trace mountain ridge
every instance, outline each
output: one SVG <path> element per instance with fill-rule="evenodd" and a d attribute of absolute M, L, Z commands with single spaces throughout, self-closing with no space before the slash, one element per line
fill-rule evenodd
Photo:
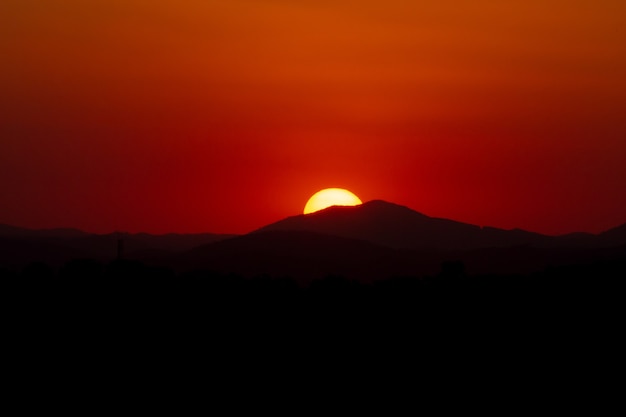
<path fill-rule="evenodd" d="M 352 207 L 337 206 L 306 215 L 291 216 L 243 235 L 193 234 L 171 234 L 161 235 L 118 233 L 102 235 L 90 234 L 72 229 L 53 229 L 38 231 L 0 225 L 0 267 L 18 268 L 31 262 L 42 261 L 56 267 L 74 258 L 88 258 L 106 262 L 118 258 L 118 242 L 122 240 L 122 257 L 181 271 L 196 268 L 235 272 L 251 276 L 259 274 L 300 277 L 306 280 L 332 274 L 364 279 L 384 278 L 395 275 L 436 274 L 443 261 L 463 261 L 471 273 L 525 273 L 541 270 L 551 265 L 571 264 L 606 259 L 622 259 L 626 254 L 626 225 L 622 225 L 599 234 L 575 233 L 559 236 L 549 236 L 518 229 L 507 230 L 486 226 L 482 227 L 447 219 L 430 217 L 404 206 L 378 200 Z"/>
<path fill-rule="evenodd" d="M 304 283 L 330 275 L 338 275 L 363 281 L 386 278 L 392 275 L 404 275 L 417 270 L 427 273 L 438 272 L 441 261 L 429 252 L 419 253 L 394 249 L 363 240 L 305 231 L 265 231 L 256 233 L 251 233 L 200 246 L 182 254 L 174 255 L 170 263 L 178 270 L 206 269 L 214 271 L 235 273 L 250 277 L 260 275 L 296 277 L 300 283 Z"/>
<path fill-rule="evenodd" d="M 116 232 L 105 234 L 95 234 L 69 228 L 43 229 L 29 229 L 0 224 L 0 265 L 16 265 L 25 264 L 30 262 L 43 261 L 53 265 L 59 265 L 73 258 L 91 258 L 103 261 L 108 261 L 118 257 L 118 241 L 124 241 L 121 248 L 123 257 L 146 259 L 153 258 L 158 254 L 165 257 L 169 254 L 186 251 L 202 245 L 236 236 L 209 233 L 152 235 L 147 233 L 136 233 Z"/>
<path fill-rule="evenodd" d="M 415 249 L 419 250 L 430 248 L 448 250 L 458 250 L 521 245 L 526 244 L 547 244 L 550 237 L 537 233 L 525 231 L 520 229 L 506 230 L 493 227 L 483 227 L 452 220 L 427 216 L 404 206 L 379 200 L 373 200 L 357 206 L 334 206 L 311 214 L 292 216 L 256 230 L 252 233 L 274 230 L 294 230 L 309 231 L 351 238 L 356 238 L 399 249 Z"/>

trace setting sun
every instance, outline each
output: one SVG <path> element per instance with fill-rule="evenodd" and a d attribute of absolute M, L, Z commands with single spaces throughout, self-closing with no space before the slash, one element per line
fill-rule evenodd
<path fill-rule="evenodd" d="M 313 195 L 308 201 L 304 209 L 304 214 L 308 214 L 333 206 L 353 206 L 362 204 L 362 201 L 354 194 L 348 190 L 337 188 L 328 188 L 320 191 Z"/>

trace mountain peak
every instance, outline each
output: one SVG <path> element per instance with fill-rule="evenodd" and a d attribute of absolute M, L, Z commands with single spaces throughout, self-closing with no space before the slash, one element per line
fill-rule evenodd
<path fill-rule="evenodd" d="M 405 206 L 400 205 L 382 200 L 371 200 L 362 204 L 354 206 L 331 206 L 313 213 L 307 214 L 302 216 L 320 216 L 335 215 L 338 213 L 344 214 L 353 213 L 364 213 L 368 215 L 388 216 L 399 215 L 418 215 L 427 218 L 429 217 Z"/>
<path fill-rule="evenodd" d="M 411 212 L 413 215 L 419 215 L 427 218 L 427 216 L 408 207 L 401 205 L 389 202 L 382 200 L 371 200 L 361 205 L 364 209 L 381 212 L 390 213 L 397 213 L 402 212 L 407 213 Z"/>
<path fill-rule="evenodd" d="M 451 250 L 511 246 L 538 243 L 543 240 L 544 236 L 528 232 L 509 231 L 493 228 L 484 228 L 451 220 L 429 217 L 404 206 L 380 200 L 373 200 L 357 206 L 334 206 L 311 214 L 294 216 L 264 227 L 256 231 L 303 231 L 364 240 L 393 248 L 410 249 L 438 249 Z"/>

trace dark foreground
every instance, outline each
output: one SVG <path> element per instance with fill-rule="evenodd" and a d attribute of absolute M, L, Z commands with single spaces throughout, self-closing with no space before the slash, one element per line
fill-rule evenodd
<path fill-rule="evenodd" d="M 195 271 L 177 276 L 170 269 L 149 267 L 134 261 L 119 261 L 103 264 L 90 260 L 74 260 L 55 272 L 43 264 L 31 264 L 19 274 L 3 271 L 2 300 L 15 326 L 36 337 L 35 329 L 50 337 L 86 335 L 90 338 L 122 333 L 131 340 L 165 335 L 209 341 L 214 335 L 231 334 L 238 338 L 264 337 L 274 331 L 304 335 L 348 337 L 352 334 L 398 332 L 397 336 L 416 337 L 424 330 L 452 332 L 469 336 L 485 331 L 510 334 L 534 332 L 545 333 L 546 338 L 556 338 L 560 333 L 579 334 L 599 333 L 621 322 L 626 271 L 626 261 L 615 261 L 554 268 L 530 275 L 484 276 L 466 276 L 460 262 L 443 263 L 440 275 L 426 277 L 398 277 L 367 284 L 332 276 L 314 282 L 305 289 L 289 278 L 259 277 L 252 279 L 203 271 Z"/>
<path fill-rule="evenodd" d="M 393 278 L 367 285 L 334 276 L 315 281 L 304 289 L 291 280 L 261 277 L 250 279 L 201 271 L 177 275 L 167 269 L 153 268 L 129 260 L 103 264 L 88 260 L 75 260 L 55 272 L 42 264 L 31 264 L 20 273 L 2 272 L 2 302 L 5 313 L 4 340 L 9 364 L 17 366 L 15 378 L 42 378 L 48 384 L 67 372 L 82 382 L 114 378 L 118 384 L 164 380 L 198 378 L 231 387 L 253 379 L 255 384 L 268 384 L 266 379 L 279 373 L 284 380 L 325 377 L 325 387 L 339 383 L 336 378 L 365 379 L 377 389 L 385 385 L 385 377 L 369 380 L 381 372 L 397 383 L 399 377 L 426 382 L 454 377 L 467 383 L 482 374 L 499 381 L 532 376 L 535 384 L 571 382 L 588 384 L 620 372 L 615 359 L 622 356 L 625 262 L 618 261 L 554 268 L 530 275 L 492 276 L 465 276 L 462 263 L 447 262 L 438 276 Z"/>

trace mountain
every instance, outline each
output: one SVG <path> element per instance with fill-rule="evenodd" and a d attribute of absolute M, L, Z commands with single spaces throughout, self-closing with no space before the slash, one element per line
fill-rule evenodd
<path fill-rule="evenodd" d="M 233 273 L 248 277 L 263 275 L 294 278 L 301 284 L 306 285 L 316 278 L 336 275 L 364 282 L 405 276 L 434 276 L 440 273 L 444 263 L 462 262 L 468 274 L 528 274 L 544 270 L 551 266 L 585 264 L 606 260 L 626 259 L 626 246 L 609 249 L 574 247 L 535 247 L 527 245 L 458 250 L 416 249 L 400 249 L 376 244 L 365 240 L 304 231 L 277 230 L 273 231 L 260 231 L 198 247 L 190 251 L 167 258 L 161 257 L 153 262 L 159 265 L 172 267 L 179 272 L 198 270 L 206 270 L 224 274 Z"/>
<path fill-rule="evenodd" d="M 393 248 L 421 250 L 425 249 L 448 250 L 464 250 L 495 247 L 508 247 L 524 245 L 546 246 L 550 244 L 551 238 L 547 236 L 517 229 L 513 230 L 506 230 L 489 227 L 481 227 L 446 219 L 429 217 L 403 206 L 378 200 L 374 200 L 358 206 L 334 206 L 315 213 L 290 217 L 257 230 L 256 232 L 279 231 L 304 231 L 363 240 Z"/>
<path fill-rule="evenodd" d="M 188 270 L 203 269 L 226 273 L 235 273 L 247 276 L 268 275 L 278 277 L 290 276 L 303 283 L 330 275 L 338 275 L 363 281 L 386 278 L 396 275 L 408 275 L 420 271 L 424 273 L 436 273 L 440 270 L 441 259 L 430 252 L 417 253 L 410 251 L 393 249 L 361 240 L 303 231 L 266 231 L 241 236 L 198 247 L 188 252 L 173 257 L 174 261 L 165 261 L 179 270 Z"/>
<path fill-rule="evenodd" d="M 176 234 L 154 235 L 144 233 L 134 234 L 117 232 L 109 234 L 99 235 L 95 234 L 64 242 L 67 245 L 79 247 L 94 254 L 94 257 L 106 259 L 117 255 L 117 247 L 119 239 L 123 241 L 123 251 L 125 257 L 142 259 L 165 255 L 169 253 L 185 252 L 195 247 L 233 237 L 235 235 L 207 234 Z"/>
<path fill-rule="evenodd" d="M 622 245 L 626 245 L 626 224 L 610 229 L 598 235 L 598 240 L 600 245 L 604 247 L 610 247 Z"/>
<path fill-rule="evenodd" d="M 154 235 L 144 233 L 132 234 L 128 233 L 92 234 L 75 229 L 55 229 L 35 230 L 0 224 L 0 266 L 18 268 L 31 262 L 42 261 L 54 266 L 59 266 L 71 259 L 82 258 L 90 258 L 106 262 L 116 258 L 118 254 L 118 241 L 123 240 L 123 255 L 129 259 L 150 260 L 163 256 L 168 256 L 175 253 L 188 251 L 195 247 L 233 237 L 235 235 L 226 235 L 205 233 L 199 234 L 176 234 Z"/>
<path fill-rule="evenodd" d="M 353 207 L 333 207 L 307 215 L 292 216 L 243 236 L 209 234 L 165 235 L 114 233 L 103 235 L 91 234 L 72 229 L 32 230 L 0 225 L 0 268 L 18 269 L 31 262 L 44 261 L 55 268 L 75 258 L 88 258 L 107 263 L 117 257 L 118 241 L 123 240 L 123 258 L 141 261 L 150 265 L 170 267 L 180 272 L 201 269 L 252 276 L 263 274 L 274 276 L 290 276 L 304 282 L 330 275 L 339 275 L 365 281 L 396 276 L 436 275 L 441 269 L 441 263 L 461 261 L 469 274 L 528 273 L 542 270 L 550 266 L 569 265 L 626 259 L 626 224 L 600 234 L 576 233 L 560 236 L 547 236 L 517 229 L 511 230 L 477 226 L 450 220 L 430 217 L 400 205 L 377 200 Z"/>

